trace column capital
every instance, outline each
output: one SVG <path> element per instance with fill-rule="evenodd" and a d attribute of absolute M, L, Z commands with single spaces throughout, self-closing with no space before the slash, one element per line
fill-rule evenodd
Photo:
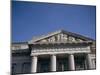
<path fill-rule="evenodd" d="M 38 55 L 31 55 L 31 57 L 38 57 Z"/>
<path fill-rule="evenodd" d="M 68 55 L 74 55 L 74 53 L 68 53 Z"/>
<path fill-rule="evenodd" d="M 58 54 L 50 54 L 50 56 L 56 56 Z"/>

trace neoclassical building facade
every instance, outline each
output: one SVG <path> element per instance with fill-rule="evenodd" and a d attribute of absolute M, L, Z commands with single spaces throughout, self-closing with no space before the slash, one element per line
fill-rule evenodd
<path fill-rule="evenodd" d="M 48 72 L 65 71 L 85 70 L 91 70 L 96 69 L 96 53 L 95 40 L 92 39 L 78 34 L 62 30 L 58 30 L 58 31 L 53 32 L 46 35 L 45 35 L 38 37 L 33 37 L 32 40 L 30 40 L 26 42 L 16 42 L 12 43 L 12 48 L 11 46 L 12 52 L 11 50 L 12 54 L 12 75 L 17 74 L 26 74 L 37 73 Z"/>

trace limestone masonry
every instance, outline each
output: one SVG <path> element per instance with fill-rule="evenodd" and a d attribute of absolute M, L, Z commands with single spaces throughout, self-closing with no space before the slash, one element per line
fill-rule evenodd
<path fill-rule="evenodd" d="M 49 34 L 38 37 L 33 37 L 33 39 L 26 42 L 16 42 L 12 43 L 12 48 L 11 46 L 12 52 L 11 50 L 12 54 L 12 75 L 19 74 L 27 74 L 36 73 L 49 72 L 62 71 L 66 71 L 83 70 L 89 70 L 96 69 L 96 55 L 95 40 L 92 39 L 78 34 L 62 30 L 58 30 L 60 31 L 57 31 L 50 33 Z"/>

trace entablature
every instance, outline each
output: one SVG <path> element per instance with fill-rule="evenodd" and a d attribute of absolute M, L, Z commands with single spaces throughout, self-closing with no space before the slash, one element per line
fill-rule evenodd
<path fill-rule="evenodd" d="M 38 47 L 32 48 L 31 55 L 37 55 L 50 54 L 57 54 L 68 53 L 66 54 L 75 53 L 91 53 L 90 46 L 55 46 L 51 47 Z"/>

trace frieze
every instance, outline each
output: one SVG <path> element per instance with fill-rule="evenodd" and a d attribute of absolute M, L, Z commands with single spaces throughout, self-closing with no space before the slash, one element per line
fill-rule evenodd
<path fill-rule="evenodd" d="M 50 48 L 46 49 L 45 48 L 41 49 L 33 49 L 32 52 L 33 56 L 35 54 L 42 54 L 55 53 L 59 54 L 60 53 L 87 53 L 91 52 L 90 49 L 90 47 L 84 47 L 82 48 L 57 48 L 59 49 L 55 48 L 51 49 Z"/>

